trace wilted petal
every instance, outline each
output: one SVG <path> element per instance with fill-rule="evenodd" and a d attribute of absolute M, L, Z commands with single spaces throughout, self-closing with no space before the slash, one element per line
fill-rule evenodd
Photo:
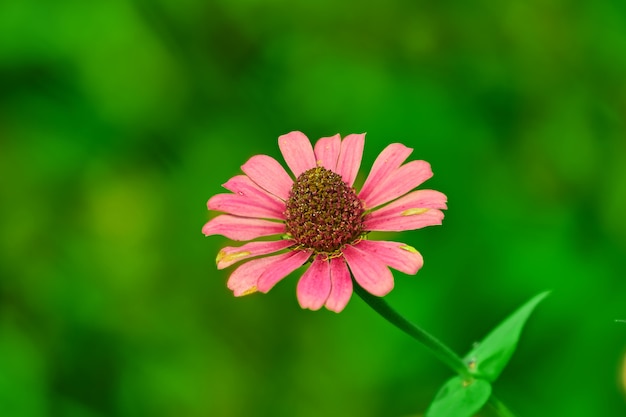
<path fill-rule="evenodd" d="M 342 311 L 352 296 L 353 286 L 349 271 L 344 259 L 340 257 L 331 259 L 330 266 L 331 290 L 325 305 L 327 309 L 338 313 Z"/>
<path fill-rule="evenodd" d="M 321 308 L 328 298 L 331 288 L 330 264 L 329 261 L 318 256 L 300 279 L 297 285 L 297 298 L 302 308 L 308 308 L 312 310 L 317 310 Z"/>
<path fill-rule="evenodd" d="M 376 186 L 372 190 L 368 197 L 364 200 L 366 208 L 370 209 L 386 203 L 404 195 L 418 186 L 428 179 L 433 175 L 429 162 L 418 160 L 409 162 L 391 173 Z"/>
<path fill-rule="evenodd" d="M 320 138 L 315 145 L 314 151 L 316 160 L 316 164 L 321 166 L 331 171 L 336 172 L 337 162 L 340 151 L 341 141 L 340 136 L 338 134 L 331 137 Z"/>
<path fill-rule="evenodd" d="M 273 253 L 293 245 L 293 241 L 287 240 L 278 240 L 276 241 L 258 241 L 248 243 L 239 247 L 226 247 L 220 250 L 216 258 L 216 262 L 218 269 L 223 269 L 233 264 L 243 260 L 262 255 Z"/>
<path fill-rule="evenodd" d="M 301 132 L 295 131 L 287 134 L 283 135 L 278 138 L 278 144 L 282 154 L 287 164 L 294 174 L 296 178 L 303 172 L 316 166 L 315 155 L 309 139 Z"/>
<path fill-rule="evenodd" d="M 398 143 L 394 143 L 386 147 L 380 154 L 375 161 L 369 174 L 359 194 L 359 198 L 366 201 L 374 189 L 377 188 L 380 183 L 386 180 L 387 176 L 398 168 L 414 150 Z"/>
<path fill-rule="evenodd" d="M 244 173 L 256 184 L 270 193 L 286 201 L 288 199 L 293 181 L 289 175 L 280 164 L 280 163 L 270 156 L 264 155 L 257 155 L 252 157 L 241 167 Z"/>
<path fill-rule="evenodd" d="M 259 277 L 267 270 L 272 268 L 277 264 L 282 262 L 288 257 L 292 256 L 292 252 L 283 254 L 256 259 L 245 263 L 238 267 L 231 275 L 228 280 L 227 287 L 233 291 L 235 296 L 243 296 L 257 291 L 257 285 Z"/>
<path fill-rule="evenodd" d="M 351 134 L 345 137 L 341 143 L 341 148 L 337 164 L 337 173 L 342 176 L 343 181 L 350 186 L 352 186 L 356 178 L 361 163 L 364 146 L 365 134 Z"/>
<path fill-rule="evenodd" d="M 354 246 L 349 245 L 344 248 L 343 253 L 346 260 L 355 279 L 359 285 L 372 294 L 378 296 L 384 296 L 392 290 L 394 285 L 394 281 L 391 272 L 384 263 L 376 257 L 370 255 Z"/>
<path fill-rule="evenodd" d="M 364 223 L 365 229 L 371 231 L 400 231 L 420 229 L 427 226 L 440 225 L 444 217 L 442 210 L 425 208 L 421 209 L 408 210 L 402 214 L 382 217 L 374 217 L 375 212 L 366 217 Z"/>
<path fill-rule="evenodd" d="M 284 233 L 285 229 L 284 223 L 280 223 L 267 220 L 242 217 L 227 215 L 220 215 L 207 222 L 202 229 L 203 234 L 207 236 L 217 234 L 222 235 L 230 239 L 240 241 L 251 240 L 262 236 L 266 236 Z"/>
<path fill-rule="evenodd" d="M 257 283 L 258 290 L 264 293 L 268 292 L 276 283 L 301 266 L 309 259 L 311 253 L 304 251 L 293 251 L 286 254 L 288 256 L 273 264 L 271 268 L 265 270 L 261 275 Z"/>
<path fill-rule="evenodd" d="M 423 259 L 420 253 L 414 248 L 403 243 L 387 241 L 377 241 L 363 240 L 355 246 L 364 252 L 376 257 L 388 266 L 404 273 L 414 275 L 423 265 Z"/>

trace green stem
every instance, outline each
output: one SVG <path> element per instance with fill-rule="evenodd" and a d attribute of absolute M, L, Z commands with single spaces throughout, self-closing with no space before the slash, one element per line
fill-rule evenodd
<path fill-rule="evenodd" d="M 365 302 L 389 322 L 412 337 L 425 346 L 440 360 L 448 366 L 459 375 L 468 381 L 474 378 L 463 360 L 449 348 L 440 341 L 430 334 L 416 325 L 410 322 L 388 305 L 384 299 L 374 296 L 362 288 L 353 279 L 354 290 Z"/>
<path fill-rule="evenodd" d="M 489 401 L 490 405 L 494 408 L 497 413 L 498 416 L 503 417 L 515 417 L 513 413 L 508 409 L 504 403 L 503 403 L 492 393 L 489 399 Z"/>

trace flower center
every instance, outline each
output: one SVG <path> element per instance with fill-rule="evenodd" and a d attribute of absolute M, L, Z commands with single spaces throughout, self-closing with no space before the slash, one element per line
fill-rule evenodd
<path fill-rule="evenodd" d="M 359 238 L 363 232 L 363 205 L 352 188 L 347 185 L 338 174 L 322 167 L 316 167 L 303 172 L 295 181 L 290 192 L 286 205 L 286 231 L 295 240 L 296 244 L 304 248 L 311 249 L 317 253 L 326 253 L 330 255 L 340 250 L 342 246 Z"/>

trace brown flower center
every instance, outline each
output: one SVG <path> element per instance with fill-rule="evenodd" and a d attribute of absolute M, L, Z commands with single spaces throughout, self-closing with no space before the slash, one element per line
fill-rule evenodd
<path fill-rule="evenodd" d="M 322 167 L 316 167 L 303 172 L 295 181 L 290 192 L 286 205 L 286 231 L 299 246 L 312 250 L 316 253 L 326 253 L 330 255 L 340 250 L 342 246 L 359 238 L 363 232 L 363 205 L 352 188 L 347 185 L 338 174 Z"/>

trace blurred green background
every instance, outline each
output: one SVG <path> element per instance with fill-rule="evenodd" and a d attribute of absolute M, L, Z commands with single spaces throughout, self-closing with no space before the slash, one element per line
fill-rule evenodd
<path fill-rule="evenodd" d="M 301 311 L 295 297 L 296 275 L 285 280 L 268 294 L 234 298 L 224 285 L 230 270 L 216 271 L 214 257 L 227 240 L 199 233 L 208 216 L 204 202 L 253 154 L 264 153 L 279 158 L 277 136 L 298 129 L 314 140 L 326 135 L 368 132 L 360 182 L 378 153 L 391 141 L 416 148 L 412 158 L 429 160 L 436 175 L 425 186 L 446 192 L 450 203 L 443 226 L 392 236 L 420 249 L 426 266 L 414 277 L 395 272 L 396 288 L 387 298 L 392 305 L 462 353 L 523 302 L 544 289 L 554 290 L 531 317 L 515 355 L 493 390 L 519 416 L 624 416 L 626 408 L 621 368 L 626 345 L 626 307 L 626 8 L 620 1 L 376 1 L 372 2 L 221 0 L 6 1 L 0 2 L 0 416 L 57 416 L 384 417 L 421 415 L 450 372 L 414 341 L 383 321 L 355 295 L 343 313 Z"/>

